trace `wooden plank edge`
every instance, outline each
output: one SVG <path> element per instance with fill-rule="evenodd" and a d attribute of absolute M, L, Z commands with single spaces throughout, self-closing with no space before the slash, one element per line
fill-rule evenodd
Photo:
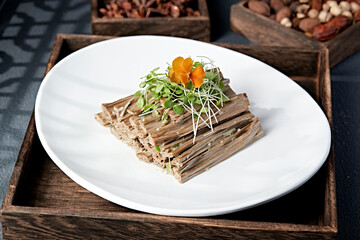
<path fill-rule="evenodd" d="M 162 23 L 167 23 L 188 22 L 194 22 L 194 24 L 198 23 L 199 22 L 210 22 L 209 17 L 203 16 L 197 16 L 199 17 L 191 16 L 185 16 L 187 17 L 171 18 L 160 17 L 142 18 L 120 18 L 122 19 L 114 18 L 113 19 L 107 18 L 94 18 L 92 22 L 94 24 L 101 24 L 122 23 L 132 23 L 141 24 L 145 22 Z"/>
<path fill-rule="evenodd" d="M 301 47 L 285 46 L 260 45 L 253 45 L 243 44 L 231 43 L 213 42 L 197 40 L 203 42 L 230 49 L 231 50 L 239 52 L 239 50 L 251 50 L 255 49 L 257 51 L 267 51 L 270 49 L 274 51 L 284 51 L 284 49 L 287 51 L 299 52 L 310 53 L 314 53 L 319 54 L 320 49 L 313 48 L 305 49 Z M 55 55 L 56 51 L 59 51 L 62 43 L 67 41 L 76 39 L 80 40 L 84 40 L 84 39 L 88 40 L 101 41 L 116 38 L 123 37 L 121 36 L 95 35 L 76 34 L 58 33 L 55 42 L 59 42 L 58 43 L 55 50 L 55 44 L 54 42 L 53 50 L 51 55 Z M 59 54 L 58 52 L 56 58 Z"/>
<path fill-rule="evenodd" d="M 210 20 L 209 13 L 208 9 L 207 0 L 198 0 L 198 8 L 201 15 L 201 16 L 206 17 Z"/>
<path fill-rule="evenodd" d="M 320 49 L 312 48 L 308 48 L 304 49 L 303 47 L 285 46 L 262 45 L 255 45 L 243 44 L 231 43 L 211 42 L 212 44 L 231 49 L 231 50 L 244 49 L 248 50 L 249 49 L 253 49 L 263 51 L 268 51 L 269 49 L 275 51 L 288 51 L 290 50 L 294 52 L 316 53 L 319 53 Z"/>
<path fill-rule="evenodd" d="M 53 47 L 51 51 L 44 76 L 46 75 L 55 64 L 55 63 L 59 57 L 60 51 L 61 48 L 64 40 L 64 34 L 57 34 L 55 40 L 53 44 Z"/>
<path fill-rule="evenodd" d="M 60 36 L 59 37 L 66 41 L 71 40 L 84 40 L 84 37 L 87 41 L 88 39 L 92 40 L 99 41 L 107 40 L 109 39 L 119 37 L 117 36 L 100 35 L 96 35 L 78 34 L 72 34 L 60 33 L 56 35 Z"/>
<path fill-rule="evenodd" d="M 61 49 L 65 45 L 72 51 L 74 52 L 84 47 L 92 44 L 98 42 L 118 37 L 116 36 L 95 35 L 73 34 L 65 34 L 59 33 L 61 34 L 57 34 L 58 41 L 54 43 L 54 47 L 52 48 L 58 48 L 58 52 L 57 55 L 60 53 Z M 51 68 L 59 61 L 58 56 L 57 57 L 53 59 L 55 60 L 50 59 L 52 60 L 49 66 Z"/>
<path fill-rule="evenodd" d="M 98 13 L 98 0 L 91 0 L 91 26 L 92 24 L 92 23 L 96 21 L 98 18 L 99 20 Z"/>
<path fill-rule="evenodd" d="M 329 63 L 331 69 L 333 67 L 354 53 L 360 50 L 360 40 L 359 42 L 360 34 L 360 22 L 357 23 L 349 27 L 332 39 L 326 42 L 324 42 L 324 46 L 328 48 L 330 53 L 329 56 Z"/>
<path fill-rule="evenodd" d="M 14 168 L 4 199 L 0 213 L 2 219 L 4 212 L 11 208 L 16 192 L 16 187 L 17 187 L 22 174 L 28 160 L 28 156 L 30 152 L 33 142 L 34 137 L 36 133 L 34 112 L 33 112 L 28 125 L 25 136 L 22 143 L 17 160 L 15 164 Z"/>
<path fill-rule="evenodd" d="M 330 226 L 312 225 L 288 223 L 266 222 L 260 222 L 236 220 L 205 218 L 191 218 L 166 216 L 134 212 L 135 213 L 130 213 L 102 211 L 92 212 L 88 211 L 84 213 L 84 210 L 61 209 L 41 207 L 11 206 L 3 210 L 3 215 L 8 216 L 28 214 L 29 215 L 48 215 L 62 217 L 72 217 L 109 220 L 116 220 L 136 222 L 143 222 L 162 223 L 166 222 L 174 224 L 185 224 L 194 225 L 202 227 L 214 227 L 238 230 L 244 230 L 279 231 L 290 232 L 325 233 L 337 234 L 337 230 Z"/>
<path fill-rule="evenodd" d="M 325 188 L 326 190 L 325 194 L 324 211 L 324 224 L 332 228 L 337 231 L 336 193 L 335 169 L 334 158 L 334 139 L 332 134 L 331 139 L 331 147 L 329 155 L 327 161 L 327 180 L 325 184 Z M 322 63 L 323 68 L 320 68 L 320 79 L 319 85 L 321 100 L 321 104 L 323 108 L 324 112 L 328 119 L 330 125 L 331 131 L 333 134 L 333 120 L 332 112 L 331 91 L 330 69 L 329 66 L 329 50 L 325 48 L 320 52 L 320 60 Z"/>

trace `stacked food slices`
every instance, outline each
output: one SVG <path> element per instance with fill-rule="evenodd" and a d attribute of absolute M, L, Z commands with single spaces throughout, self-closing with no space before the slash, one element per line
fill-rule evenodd
<path fill-rule="evenodd" d="M 184 182 L 216 165 L 262 136 L 263 132 L 259 120 L 250 111 L 250 103 L 245 93 L 235 94 L 228 84 L 228 79 L 224 79 L 220 73 L 221 79 L 224 83 L 225 88 L 224 93 L 230 100 L 224 103 L 222 107 L 218 108 L 214 105 L 212 109 L 215 115 L 208 117 L 204 113 L 197 117 L 207 120 L 200 123 L 195 120 L 192 112 L 184 111 L 181 115 L 169 110 L 168 115 L 169 117 L 165 125 L 161 120 L 162 111 L 167 108 L 159 108 L 160 115 L 155 116 L 154 114 L 142 115 L 142 109 L 137 106 L 137 98 L 133 95 L 123 98 L 111 103 L 106 103 L 102 104 L 102 112 L 96 114 L 95 119 L 102 125 L 110 128 L 111 133 L 124 142 L 135 149 L 137 157 L 141 160 L 149 163 L 153 163 L 162 168 L 168 170 L 180 183 Z M 197 122 L 196 130 L 193 129 Z M 163 104 L 162 100 L 159 104 Z"/>

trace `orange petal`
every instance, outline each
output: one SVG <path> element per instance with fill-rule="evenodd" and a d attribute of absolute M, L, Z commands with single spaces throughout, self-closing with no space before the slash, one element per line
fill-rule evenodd
<path fill-rule="evenodd" d="M 183 57 L 177 57 L 177 58 L 173 60 L 172 64 L 172 68 L 173 68 L 175 72 L 181 72 L 183 71 L 183 67 L 184 59 Z"/>
<path fill-rule="evenodd" d="M 184 86 L 185 87 L 188 83 L 189 82 L 188 77 L 185 73 L 177 73 L 173 71 L 170 71 L 173 69 L 169 70 L 169 77 L 171 81 L 177 83 L 178 85 L 181 81 Z"/>
<path fill-rule="evenodd" d="M 170 81 L 174 82 L 178 84 L 181 82 L 181 78 L 179 76 L 179 74 L 178 74 L 172 69 L 169 70 L 169 75 Z"/>
<path fill-rule="evenodd" d="M 175 71 L 172 69 L 170 69 L 169 72 L 169 79 L 173 82 L 179 83 L 181 81 L 177 79 L 176 80 Z"/>
<path fill-rule="evenodd" d="M 203 78 L 205 77 L 205 73 L 203 67 L 201 66 L 197 66 L 190 74 L 189 76 L 193 83 L 193 87 L 196 88 L 200 87 L 203 83 Z"/>
<path fill-rule="evenodd" d="M 183 63 L 183 72 L 188 73 L 192 70 L 193 64 L 193 62 L 191 58 L 186 58 Z"/>
<path fill-rule="evenodd" d="M 187 74 L 183 73 L 178 73 L 180 74 L 176 74 L 179 76 L 180 80 L 182 83 L 184 87 L 186 87 L 189 81 Z"/>

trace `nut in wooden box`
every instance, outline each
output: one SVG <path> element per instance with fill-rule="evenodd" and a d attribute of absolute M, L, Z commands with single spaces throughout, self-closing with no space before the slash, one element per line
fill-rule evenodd
<path fill-rule="evenodd" d="M 101 18 L 99 10 L 102 6 L 104 0 L 92 0 L 92 11 L 91 16 L 92 34 L 97 35 L 122 36 L 137 35 L 162 35 L 180 37 L 188 38 L 205 41 L 210 41 L 210 20 L 206 0 L 196 0 L 197 4 L 197 8 L 200 13 L 200 16 L 186 16 L 174 18 L 172 17 L 157 17 L 135 18 Z"/>
<path fill-rule="evenodd" d="M 230 26 L 232 31 L 239 33 L 243 35 L 250 40 L 262 45 L 299 47 L 305 49 L 314 49 L 327 48 L 329 51 L 329 55 L 330 67 L 332 67 L 357 51 L 360 50 L 360 41 L 357 40 L 360 38 L 360 21 L 358 21 L 339 33 L 334 37 L 326 41 L 322 41 L 309 37 L 302 31 L 291 28 L 285 26 L 287 22 L 281 23 L 264 15 L 270 15 L 270 10 L 260 6 L 255 6 L 260 12 L 259 13 L 249 10 L 249 2 L 258 3 L 263 1 L 253 1 L 245 0 L 232 5 L 230 16 Z M 313 10 L 312 12 L 308 12 L 308 14 L 317 14 Z M 318 1 L 321 8 L 321 1 Z M 306 6 L 304 3 L 302 6 Z"/>

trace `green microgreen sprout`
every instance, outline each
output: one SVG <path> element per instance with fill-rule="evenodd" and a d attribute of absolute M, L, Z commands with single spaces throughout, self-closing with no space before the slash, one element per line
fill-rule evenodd
<path fill-rule="evenodd" d="M 216 116 L 219 112 L 224 103 L 231 100 L 224 94 L 225 89 L 225 85 L 220 77 L 219 72 L 211 59 L 201 56 L 201 61 L 194 61 L 193 69 L 200 65 L 205 69 L 205 76 L 203 80 L 203 84 L 198 88 L 194 88 L 191 79 L 185 87 L 181 83 L 177 84 L 169 79 L 169 71 L 172 65 L 168 64 L 165 73 L 158 73 L 159 67 L 154 69 L 142 79 L 143 81 L 138 85 L 141 89 L 134 94 L 134 98 L 138 98 L 137 102 L 137 106 L 142 109 L 140 116 L 143 116 L 151 114 L 155 117 L 161 116 L 161 123 L 166 124 L 170 121 L 168 113 L 172 111 L 178 114 L 183 114 L 184 111 L 191 113 L 194 136 L 193 143 L 195 141 L 197 130 L 200 125 L 205 125 L 213 131 L 213 123 L 218 121 Z M 160 152 L 160 148 L 156 145 L 156 149 Z"/>
<path fill-rule="evenodd" d="M 171 172 L 171 166 L 170 157 L 169 160 L 166 164 L 166 168 L 167 174 L 170 174 Z"/>

